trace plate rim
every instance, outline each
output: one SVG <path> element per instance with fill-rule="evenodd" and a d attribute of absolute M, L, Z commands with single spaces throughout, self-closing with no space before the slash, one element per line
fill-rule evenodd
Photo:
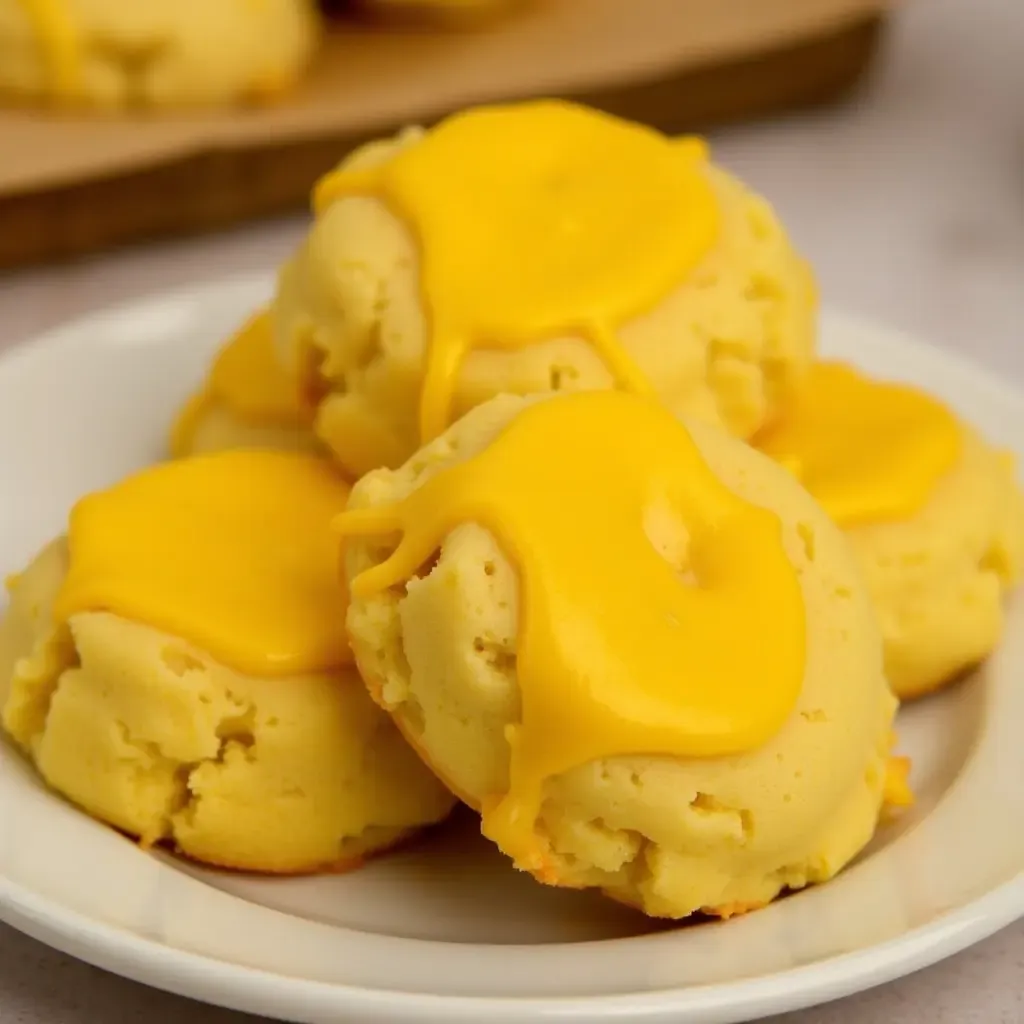
<path fill-rule="evenodd" d="M 562 997 L 511 997 L 445 995 L 378 989 L 300 978 L 180 949 L 94 918 L 0 875 L 0 921 L 58 950 L 106 970 L 156 988 L 230 1008 L 311 1024 L 341 1013 L 365 1015 L 366 1019 L 426 1022 L 475 1022 L 485 1017 L 496 1024 L 512 1024 L 525 1020 L 579 1020 L 670 1019 L 676 1014 L 698 1015 L 709 1024 L 727 1024 L 831 1001 L 909 974 L 965 949 L 1024 916 L 1024 864 L 1014 877 L 921 925 L 873 945 L 811 963 L 737 981 L 623 994 Z M 66 345 L 85 328 L 157 314 L 169 305 L 223 302 L 228 294 L 253 295 L 272 289 L 273 273 L 247 272 L 227 275 L 202 283 L 149 293 L 101 307 L 16 342 L 0 355 L 0 374 L 45 349 Z M 827 307 L 822 310 L 822 322 L 836 329 L 896 340 L 906 356 L 925 359 L 970 380 L 971 386 L 1016 403 L 1024 403 L 1024 391 L 958 353 L 934 346 L 908 332 Z"/>
<path fill-rule="evenodd" d="M 875 987 L 929 966 L 972 946 L 1024 916 L 1024 869 L 1014 877 L 967 904 L 945 912 L 929 922 L 870 947 L 773 974 L 732 982 L 640 993 L 578 997 L 474 997 L 386 991 L 291 977 L 182 950 L 92 919 L 0 877 L 0 920 L 34 939 L 99 968 L 155 988 L 235 1010 L 257 1014 L 282 1013 L 278 1019 L 308 1024 L 325 1020 L 320 1012 L 370 1015 L 364 1019 L 423 1024 L 476 1024 L 483 1019 L 499 1024 L 549 1020 L 613 1021 L 670 1019 L 676 1013 L 701 1013 L 706 1024 L 731 1024 L 818 1005 Z M 309 1015 L 274 1008 L 285 1003 L 310 1007 Z"/>

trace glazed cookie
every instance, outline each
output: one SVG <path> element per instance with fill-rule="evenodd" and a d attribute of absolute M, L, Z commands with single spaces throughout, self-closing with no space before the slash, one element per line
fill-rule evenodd
<path fill-rule="evenodd" d="M 871 380 L 841 363 L 821 363 L 812 370 L 800 395 L 775 426 L 762 434 L 755 443 L 766 453 L 788 465 L 846 534 L 863 570 L 882 625 L 886 668 L 891 685 L 901 698 L 912 698 L 941 686 L 984 659 L 998 643 L 1002 627 L 1004 594 L 1020 579 L 1024 557 L 1024 506 L 1011 455 L 994 449 L 939 401 L 909 386 Z"/>
<path fill-rule="evenodd" d="M 218 353 L 203 384 L 179 412 L 171 431 L 170 448 L 174 457 L 240 448 L 265 448 L 316 452 L 320 446 L 312 431 L 312 423 L 307 404 L 300 400 L 297 384 L 292 382 L 278 359 L 273 341 L 271 317 L 265 309 L 253 315 L 228 341 Z"/>
<path fill-rule="evenodd" d="M 567 103 L 541 102 L 470 110 L 425 133 L 412 130 L 360 150 L 317 186 L 315 224 L 280 276 L 275 308 L 277 343 L 317 403 L 316 430 L 353 476 L 382 465 L 395 467 L 462 413 L 497 394 L 621 388 L 656 394 L 673 409 L 747 437 L 764 424 L 806 368 L 814 344 L 815 292 L 809 268 L 793 250 L 769 205 L 707 159 L 704 145 L 694 138 L 672 139 L 643 127 Z"/>
<path fill-rule="evenodd" d="M 11 585 L 11 605 L 0 627 L 0 680 L 4 726 L 50 786 L 94 816 L 150 844 L 165 843 L 195 860 L 235 869 L 288 873 L 345 869 L 447 814 L 453 802 L 367 695 L 333 616 L 344 615 L 345 597 L 336 584 L 330 519 L 345 503 L 346 489 L 320 459 L 282 453 L 231 453 L 164 464 L 81 501 L 71 515 L 69 539 L 51 543 Z"/>
<path fill-rule="evenodd" d="M 549 885 L 599 888 L 653 916 L 680 918 L 699 910 L 724 916 L 763 905 L 782 892 L 833 877 L 872 838 L 890 779 L 906 766 L 889 758 L 896 702 L 883 676 L 880 635 L 860 576 L 842 536 L 792 477 L 755 451 L 714 428 L 679 421 L 657 403 L 614 390 L 544 398 L 496 397 L 468 414 L 397 470 L 378 470 L 361 479 L 341 520 L 352 598 L 348 619 L 350 638 L 363 678 L 423 758 L 467 803 L 482 810 L 482 830 L 520 867 Z"/>
<path fill-rule="evenodd" d="M 214 4 L 201 0 L 0 0 L 0 93 L 27 100 L 107 108 L 192 106 L 268 99 L 283 93 L 302 74 L 315 46 L 319 30 L 315 3 L 309 0 L 220 0 Z"/>

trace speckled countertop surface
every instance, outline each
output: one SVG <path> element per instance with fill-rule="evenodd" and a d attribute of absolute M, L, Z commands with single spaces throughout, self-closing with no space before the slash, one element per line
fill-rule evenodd
<path fill-rule="evenodd" d="M 716 141 L 716 154 L 769 196 L 817 267 L 826 301 L 911 330 L 939 344 L 959 349 L 1024 384 L 1024 2 L 1020 0 L 918 0 L 902 10 L 879 72 L 855 100 L 840 111 L 728 132 Z M 304 228 L 300 221 L 282 221 L 196 242 L 140 250 L 60 269 L 0 277 L 0 347 L 81 312 L 157 289 L 183 285 L 229 271 L 271 267 L 292 247 Z M 775 1019 L 775 1024 L 994 1024 L 1024 1022 L 1024 921 L 961 955 L 908 978 L 846 1000 Z M 91 969 L 0 926 L 0 1023 L 5 1024 L 178 1024 L 246 1024 L 257 1019 L 187 1002 Z"/>

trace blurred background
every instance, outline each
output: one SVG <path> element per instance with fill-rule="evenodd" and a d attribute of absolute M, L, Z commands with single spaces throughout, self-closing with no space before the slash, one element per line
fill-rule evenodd
<path fill-rule="evenodd" d="M 14 102 L 0 111 L 0 348 L 82 313 L 158 290 L 190 287 L 226 274 L 273 270 L 304 234 L 309 185 L 358 140 L 477 99 L 564 91 L 671 130 L 707 130 L 717 158 L 770 199 L 818 274 L 825 303 L 899 326 L 1024 381 L 1024 6 L 1022 0 L 554 0 L 534 0 L 524 8 L 453 24 L 423 0 L 376 0 L 330 4 L 333 21 L 293 73 L 260 78 L 261 103 L 254 105 L 244 78 L 219 81 L 219 96 L 191 96 L 189 109 L 161 105 L 175 78 L 145 87 L 153 56 L 130 32 L 126 42 L 106 27 L 92 96 L 77 95 L 61 76 L 60 32 L 46 60 L 26 57 L 27 33 L 49 30 L 11 13 L 33 5 L 0 0 L 0 90 Z M 952 961 L 839 1005 L 786 1018 L 794 1023 L 875 1021 L 977 1021 L 977 992 L 987 992 L 985 1021 L 1024 1021 L 1024 925 L 1017 925 Z M 13 1021 L 176 1020 L 240 1022 L 238 1015 L 198 1008 L 93 971 L 0 926 L 0 1019 Z M 243 44 L 228 35 L 213 39 L 233 69 Z M 181 12 L 220 9 L 217 3 L 180 3 Z M 135 12 L 165 5 L 134 0 Z M 198 43 L 180 26 L 184 46 Z"/>
<path fill-rule="evenodd" d="M 364 119 L 369 106 L 382 131 L 460 96 L 501 95 L 504 81 L 515 94 L 544 91 L 562 75 L 572 92 L 674 129 L 708 128 L 717 157 L 769 197 L 818 271 L 825 301 L 973 351 L 987 363 L 1024 373 L 1019 334 L 1024 307 L 1024 6 L 1019 0 L 918 0 L 899 4 L 852 0 L 535 0 L 527 8 L 469 28 L 401 22 L 401 12 L 384 22 L 346 12 L 289 96 L 263 109 L 90 113 L 42 112 L 27 105 L 0 116 L 0 344 L 28 335 L 81 310 L 234 271 L 274 267 L 304 231 L 307 186 L 357 139 L 375 131 Z"/>

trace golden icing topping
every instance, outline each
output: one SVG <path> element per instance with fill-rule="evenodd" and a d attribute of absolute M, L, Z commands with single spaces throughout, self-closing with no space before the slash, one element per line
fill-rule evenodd
<path fill-rule="evenodd" d="M 483 453 L 440 471 L 397 505 L 346 511 L 338 520 L 342 536 L 402 535 L 392 556 L 354 578 L 352 593 L 363 598 L 409 579 L 432 557 L 450 531 L 462 523 L 477 523 L 491 531 L 520 574 L 521 602 L 517 658 L 522 721 L 507 731 L 511 752 L 509 791 L 483 803 L 484 831 L 522 864 L 534 864 L 533 824 L 541 803 L 544 780 L 597 758 L 635 754 L 705 757 L 751 750 L 777 731 L 791 712 L 803 681 L 806 624 L 800 583 L 785 550 L 777 516 L 738 498 L 715 477 L 682 424 L 654 401 L 622 392 L 596 391 L 562 396 L 532 405 L 515 418 Z M 683 524 L 689 539 L 687 572 L 676 571 L 656 550 L 644 527 L 647 516 L 668 514 Z"/>
<path fill-rule="evenodd" d="M 194 433 L 202 417 L 213 404 L 222 404 L 239 420 L 258 425 L 302 426 L 310 423 L 310 413 L 275 352 L 272 317 L 267 309 L 251 317 L 222 348 L 215 359 L 203 389 L 186 404 L 173 427 L 171 448 L 175 455 L 186 454 L 190 449 Z"/>
<path fill-rule="evenodd" d="M 183 638 L 236 670 L 265 677 L 327 671 L 351 660 L 343 626 L 348 599 L 337 578 L 337 540 L 330 523 L 346 506 L 348 489 L 326 462 L 309 455 L 264 451 L 233 451 L 164 463 L 142 471 L 108 489 L 83 498 L 72 510 L 69 527 L 70 568 L 54 607 L 58 622 L 80 612 L 105 610 Z"/>
<path fill-rule="evenodd" d="M 679 284 L 712 243 L 718 226 L 718 207 L 705 169 L 706 149 L 698 139 L 671 140 L 654 130 L 572 104 L 546 101 L 476 109 L 453 116 L 381 165 L 363 170 L 337 170 L 321 181 L 314 196 L 318 210 L 346 195 L 378 195 L 413 229 L 420 247 L 422 287 L 429 321 L 428 357 L 419 413 L 422 440 L 436 436 L 447 425 L 456 380 L 465 355 L 475 347 L 516 349 L 547 338 L 576 335 L 587 338 L 621 386 L 642 393 L 651 385 L 615 336 L 621 324 L 649 310 Z"/>
<path fill-rule="evenodd" d="M 67 6 L 67 0 L 20 0 L 35 33 L 47 67 L 51 92 L 57 99 L 69 99 L 75 97 L 81 89 L 81 54 L 75 25 Z"/>
<path fill-rule="evenodd" d="M 845 527 L 870 522 L 906 519 L 920 510 L 928 500 L 939 480 L 953 467 L 961 452 L 962 429 L 955 415 L 943 403 L 908 385 L 870 380 L 851 367 L 837 362 L 820 362 L 811 369 L 799 395 L 777 423 L 763 432 L 754 442 L 759 449 L 791 470 L 837 524 Z"/>

